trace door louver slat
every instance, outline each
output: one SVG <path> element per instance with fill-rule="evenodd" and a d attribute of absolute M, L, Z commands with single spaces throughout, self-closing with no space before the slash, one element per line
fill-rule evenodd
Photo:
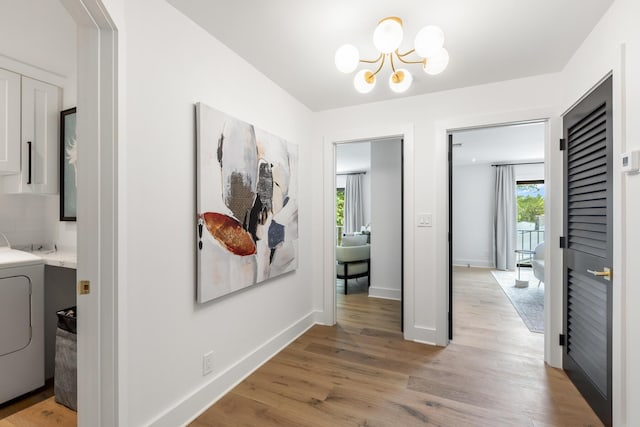
<path fill-rule="evenodd" d="M 573 229 L 572 232 L 573 236 L 582 237 L 603 242 L 606 244 L 606 236 L 602 234 L 595 233 L 578 229 Z"/>
<path fill-rule="evenodd" d="M 575 224 L 570 224 L 570 231 L 580 230 L 585 231 L 589 231 L 598 233 L 602 233 L 599 236 L 606 239 L 606 225 L 596 224 L 579 223 Z"/>
<path fill-rule="evenodd" d="M 569 189 L 572 190 L 576 188 L 593 185 L 594 184 L 602 183 L 606 183 L 606 177 L 602 176 L 593 176 L 593 177 L 582 179 L 577 181 L 569 182 Z"/>
<path fill-rule="evenodd" d="M 588 216 L 606 216 L 606 207 L 604 208 L 574 208 L 572 209 L 573 213 L 573 216 L 579 216 L 577 215 Z"/>
<path fill-rule="evenodd" d="M 590 162 L 584 164 L 580 166 L 574 167 L 570 166 L 570 171 L 569 176 L 572 178 L 569 180 L 573 181 L 584 178 L 592 176 L 602 172 L 601 168 L 605 168 L 606 172 L 606 165 L 602 165 L 602 159 L 597 159 Z"/>
<path fill-rule="evenodd" d="M 603 145 L 606 141 L 605 137 L 597 140 L 592 141 L 592 143 L 587 146 L 583 147 L 575 153 L 574 160 L 575 161 L 579 160 L 589 155 L 594 154 L 600 154 Z"/>
<path fill-rule="evenodd" d="M 594 141 L 598 140 L 602 140 L 606 138 L 606 127 L 605 122 L 597 123 L 597 125 L 593 128 L 589 129 L 578 137 L 572 137 L 569 147 L 573 149 L 577 152 L 581 151 L 585 147 L 590 146 Z"/>
<path fill-rule="evenodd" d="M 606 209 L 606 199 L 588 199 L 590 200 L 576 201 L 574 202 L 570 201 L 569 206 L 576 209 L 581 208 L 588 208 L 605 207 Z"/>
<path fill-rule="evenodd" d="M 570 271 L 569 276 L 567 326 L 567 351 L 582 368 L 587 372 L 601 392 L 605 395 L 607 389 L 605 364 L 606 358 L 607 344 L 606 329 L 606 306 L 604 296 L 606 292 L 606 286 L 578 272 Z"/>
<path fill-rule="evenodd" d="M 593 127 L 594 122 L 598 123 L 605 120 L 606 110 L 606 104 L 601 104 L 585 117 L 572 127 L 569 131 L 569 137 L 574 138 L 582 134 L 585 130 Z"/>
<path fill-rule="evenodd" d="M 606 218 L 604 218 L 600 216 L 585 216 L 571 215 L 569 218 L 569 222 L 581 223 L 606 224 Z"/>
<path fill-rule="evenodd" d="M 570 182 L 574 182 L 577 181 L 596 176 L 601 176 L 602 173 L 606 173 L 606 165 L 596 167 L 589 163 L 590 168 L 588 168 L 581 172 L 571 169 L 569 173 L 570 178 L 569 179 Z"/>
<path fill-rule="evenodd" d="M 573 189 L 572 190 L 568 196 L 569 197 L 573 196 L 574 195 L 582 195 L 580 194 L 599 192 L 603 190 L 606 190 L 606 186 L 607 186 L 606 182 L 603 182 L 588 186 L 580 187 Z"/>
<path fill-rule="evenodd" d="M 570 243 L 580 244 L 581 245 L 588 246 L 595 249 L 606 250 L 606 242 L 601 241 L 596 239 L 577 237 L 575 236 L 570 239 Z"/>
<path fill-rule="evenodd" d="M 604 199 L 603 203 L 607 204 L 606 203 L 606 196 L 607 196 L 605 191 L 594 191 L 596 192 L 591 192 L 584 194 L 574 194 L 569 197 L 569 202 L 573 202 L 587 200 L 597 200 Z"/>
<path fill-rule="evenodd" d="M 575 159 L 568 163 L 570 168 L 577 167 L 589 162 L 598 160 L 602 157 L 606 156 L 606 150 L 602 149 L 604 150 L 599 150 L 589 155 L 584 156 L 579 159 Z"/>

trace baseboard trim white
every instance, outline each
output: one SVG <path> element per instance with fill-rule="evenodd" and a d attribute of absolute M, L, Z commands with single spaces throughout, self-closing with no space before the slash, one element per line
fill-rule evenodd
<path fill-rule="evenodd" d="M 301 318 L 234 364 L 218 374 L 202 387 L 186 397 L 152 421 L 150 425 L 161 427 L 185 426 L 192 422 L 208 408 L 261 366 L 313 326 L 316 322 L 317 313 L 313 311 Z"/>
<path fill-rule="evenodd" d="M 326 326 L 331 326 L 334 324 L 328 316 L 326 312 L 323 310 L 315 310 L 313 314 L 314 314 L 314 324 Z"/>
<path fill-rule="evenodd" d="M 430 328 L 419 326 L 412 326 L 405 335 L 406 340 L 411 340 L 419 343 L 431 345 L 437 345 L 437 330 L 434 328 Z"/>
<path fill-rule="evenodd" d="M 460 266 L 465 267 L 469 266 L 473 267 L 494 268 L 494 264 L 492 260 L 480 259 L 453 259 L 453 266 Z"/>
<path fill-rule="evenodd" d="M 369 288 L 369 297 L 376 298 L 395 300 L 401 301 L 401 290 L 388 288 L 376 287 L 373 286 Z"/>

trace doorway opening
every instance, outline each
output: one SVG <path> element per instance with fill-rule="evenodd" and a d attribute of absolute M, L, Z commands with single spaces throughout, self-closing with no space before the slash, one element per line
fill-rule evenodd
<path fill-rule="evenodd" d="M 35 10 L 42 17 L 47 16 L 46 24 L 38 25 L 35 37 L 32 30 L 19 46 L 14 44 L 15 38 L 8 39 L 0 51 L 0 68 L 11 68 L 38 81 L 53 83 L 77 101 L 78 115 L 76 125 L 79 143 L 77 162 L 85 166 L 77 169 L 77 219 L 79 240 L 69 232 L 65 244 L 76 244 L 77 277 L 86 281 L 83 290 L 94 290 L 88 295 L 77 296 L 77 403 L 77 425 L 117 425 L 119 417 L 117 399 L 124 399 L 118 380 L 117 275 L 116 259 L 117 225 L 117 155 L 116 151 L 117 129 L 117 35 L 115 26 L 106 9 L 97 3 L 84 0 L 60 0 L 53 2 L 22 2 L 6 15 L 7 28 L 34 29 L 32 16 Z M 77 55 L 72 63 L 57 55 L 48 55 L 44 58 L 54 62 L 49 65 L 41 63 L 40 51 L 57 52 L 56 47 L 48 49 L 46 44 L 33 46 L 37 55 L 21 57 L 30 51 L 27 46 L 43 34 L 46 42 L 72 49 Z M 12 415 L 18 424 L 23 424 L 25 419 L 34 424 L 45 425 L 54 418 L 51 410 L 35 405 Z M 62 42 L 57 38 L 63 34 L 50 30 L 49 24 L 57 25 L 62 23 L 71 27 L 71 32 L 78 42 Z M 44 211 L 54 211 L 57 222 L 59 205 L 55 196 L 53 206 Z M 58 65 L 71 65 L 72 71 L 55 71 Z M 53 290 L 46 284 L 45 309 L 48 314 L 46 293 Z M 44 4 L 57 10 L 53 13 L 43 9 Z M 71 294 L 75 295 L 75 283 L 71 283 Z M 76 414 L 70 411 L 69 419 L 76 418 Z M 64 108 L 72 105 L 64 101 Z"/>
<path fill-rule="evenodd" d="M 400 333 L 403 331 L 403 211 L 403 137 L 394 137 L 381 139 L 353 141 L 335 144 L 335 207 L 334 211 L 335 273 L 335 294 L 337 321 L 341 326 L 383 329 Z"/>
<path fill-rule="evenodd" d="M 544 358 L 544 321 L 545 317 L 544 294 L 544 245 L 545 227 L 544 204 L 544 169 L 546 130 L 546 121 L 534 121 L 449 131 L 449 226 L 450 230 L 449 257 L 449 339 L 454 343 L 481 342 L 497 350 L 506 350 L 510 346 L 516 348 L 519 353 Z"/>
<path fill-rule="evenodd" d="M 77 106 L 77 24 L 60 1 L 26 0 L 7 8 L 0 21 L 11 37 L 0 43 L 0 78 L 2 85 L 3 120 L 9 125 L 9 132 L 2 139 L 0 151 L 15 153 L 15 168 L 0 166 L 0 231 L 8 235 L 7 244 L 22 258 L 29 257 L 32 271 L 22 277 L 28 277 L 25 293 L 4 293 L 2 312 L 15 308 L 13 319 L 0 334 L 0 378 L 0 420 L 42 401 L 57 401 L 76 409 L 75 384 L 72 378 L 76 371 L 76 343 L 75 314 L 76 296 L 77 241 L 75 183 L 76 137 L 75 114 L 68 114 L 64 120 L 61 112 Z M 60 419 L 75 421 L 75 414 L 60 406 L 66 415 Z M 58 323 L 59 312 L 63 312 L 69 324 Z M 61 196 L 65 183 L 70 190 L 65 197 Z"/>

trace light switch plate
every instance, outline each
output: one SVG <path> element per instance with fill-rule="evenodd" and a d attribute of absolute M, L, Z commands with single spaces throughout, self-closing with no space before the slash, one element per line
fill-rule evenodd
<path fill-rule="evenodd" d="M 418 215 L 417 226 L 420 227 L 432 227 L 432 214 L 430 213 L 419 213 Z"/>

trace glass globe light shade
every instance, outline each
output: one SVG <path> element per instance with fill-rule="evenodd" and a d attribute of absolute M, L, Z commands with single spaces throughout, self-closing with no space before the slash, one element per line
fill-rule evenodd
<path fill-rule="evenodd" d="M 360 93 L 365 94 L 371 92 L 375 86 L 376 79 L 372 72 L 369 70 L 364 69 L 359 71 L 354 78 L 354 86 L 356 90 Z"/>
<path fill-rule="evenodd" d="M 389 80 L 389 86 L 392 91 L 396 93 L 403 93 L 411 86 L 413 79 L 412 75 L 405 69 L 397 69 L 396 72 L 391 74 Z"/>
<path fill-rule="evenodd" d="M 439 27 L 430 25 L 423 28 L 417 33 L 414 42 L 414 47 L 417 54 L 422 58 L 435 56 L 442 47 L 444 43 L 444 33 Z"/>
<path fill-rule="evenodd" d="M 373 43 L 377 50 L 385 54 L 393 52 L 397 49 L 402 41 L 403 36 L 402 21 L 398 18 L 389 17 L 382 20 L 376 28 L 373 34 Z"/>
<path fill-rule="evenodd" d="M 359 54 L 358 49 L 354 46 L 350 44 L 346 44 L 337 49 L 335 56 L 335 64 L 338 70 L 344 73 L 350 73 L 354 71 L 357 67 L 359 63 Z"/>
<path fill-rule="evenodd" d="M 427 57 L 426 61 L 426 65 L 424 66 L 424 70 L 427 74 L 434 75 L 441 73 L 447 66 L 449 62 L 449 54 L 445 48 L 441 48 L 438 53 L 431 57 Z"/>

